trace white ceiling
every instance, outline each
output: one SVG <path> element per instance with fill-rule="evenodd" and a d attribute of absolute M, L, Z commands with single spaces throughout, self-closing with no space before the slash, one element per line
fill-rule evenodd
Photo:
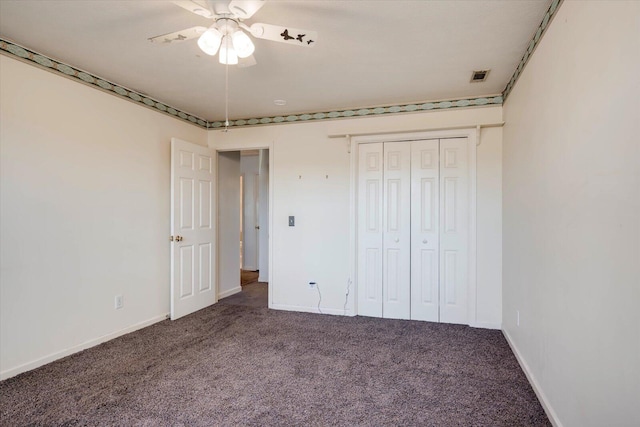
<path fill-rule="evenodd" d="M 270 0 L 248 23 L 263 22 L 319 31 L 319 39 L 315 48 L 305 48 L 255 39 L 257 65 L 247 68 L 230 67 L 230 118 L 254 118 L 308 112 L 320 112 L 351 108 L 391 105 L 499 94 L 504 89 L 548 8 L 550 0 L 365 1 L 282 1 Z M 155 98 L 167 104 L 211 121 L 224 119 L 224 66 L 200 51 L 194 40 L 166 45 L 150 43 L 147 38 L 197 25 L 208 26 L 213 22 L 182 9 L 168 1 L 0 0 L 0 36 L 56 59 Z M 491 68 L 488 81 L 470 84 L 471 71 Z M 274 99 L 286 99 L 286 106 L 274 106 Z"/>

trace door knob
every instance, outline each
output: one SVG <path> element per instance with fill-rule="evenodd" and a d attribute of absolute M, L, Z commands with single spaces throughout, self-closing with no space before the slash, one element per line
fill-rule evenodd
<path fill-rule="evenodd" d="M 429 243 L 428 242 L 427 239 L 423 239 L 422 243 L 425 244 Z"/>
<path fill-rule="evenodd" d="M 178 236 L 175 237 L 175 241 L 179 242 L 183 240 L 183 237 L 178 235 Z"/>
<path fill-rule="evenodd" d="M 399 242 L 399 238 L 395 238 L 394 240 L 397 244 Z"/>
<path fill-rule="evenodd" d="M 260 228 L 260 226 L 255 226 L 255 229 L 259 230 Z"/>

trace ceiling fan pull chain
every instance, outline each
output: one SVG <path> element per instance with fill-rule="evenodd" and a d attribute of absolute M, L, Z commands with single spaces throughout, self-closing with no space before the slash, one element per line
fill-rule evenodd
<path fill-rule="evenodd" d="M 225 128 L 224 132 L 228 132 L 229 123 L 228 106 L 228 94 L 229 90 L 228 85 L 229 63 L 229 61 L 226 61 L 225 70 Z M 224 42 L 226 43 L 227 51 L 228 53 L 229 43 L 229 37 L 225 35 Z"/>

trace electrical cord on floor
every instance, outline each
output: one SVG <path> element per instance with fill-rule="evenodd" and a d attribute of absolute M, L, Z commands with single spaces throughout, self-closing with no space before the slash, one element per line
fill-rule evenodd
<path fill-rule="evenodd" d="M 351 279 L 348 279 L 346 293 L 344 305 L 343 307 L 344 311 L 344 315 L 346 316 L 347 312 L 347 305 L 350 292 Z"/>
<path fill-rule="evenodd" d="M 317 307 L 320 314 L 323 314 L 320 308 L 320 306 L 322 298 L 321 292 L 319 288 L 319 285 L 316 283 L 315 285 L 319 295 L 319 299 Z"/>

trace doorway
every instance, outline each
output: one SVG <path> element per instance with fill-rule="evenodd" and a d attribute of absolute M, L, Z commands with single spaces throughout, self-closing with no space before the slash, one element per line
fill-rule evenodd
<path fill-rule="evenodd" d="M 253 149 L 232 151 L 218 152 L 218 228 L 219 232 L 218 253 L 219 276 L 218 281 L 218 301 L 223 304 L 240 305 L 254 307 L 268 307 L 269 223 L 269 149 Z"/>

